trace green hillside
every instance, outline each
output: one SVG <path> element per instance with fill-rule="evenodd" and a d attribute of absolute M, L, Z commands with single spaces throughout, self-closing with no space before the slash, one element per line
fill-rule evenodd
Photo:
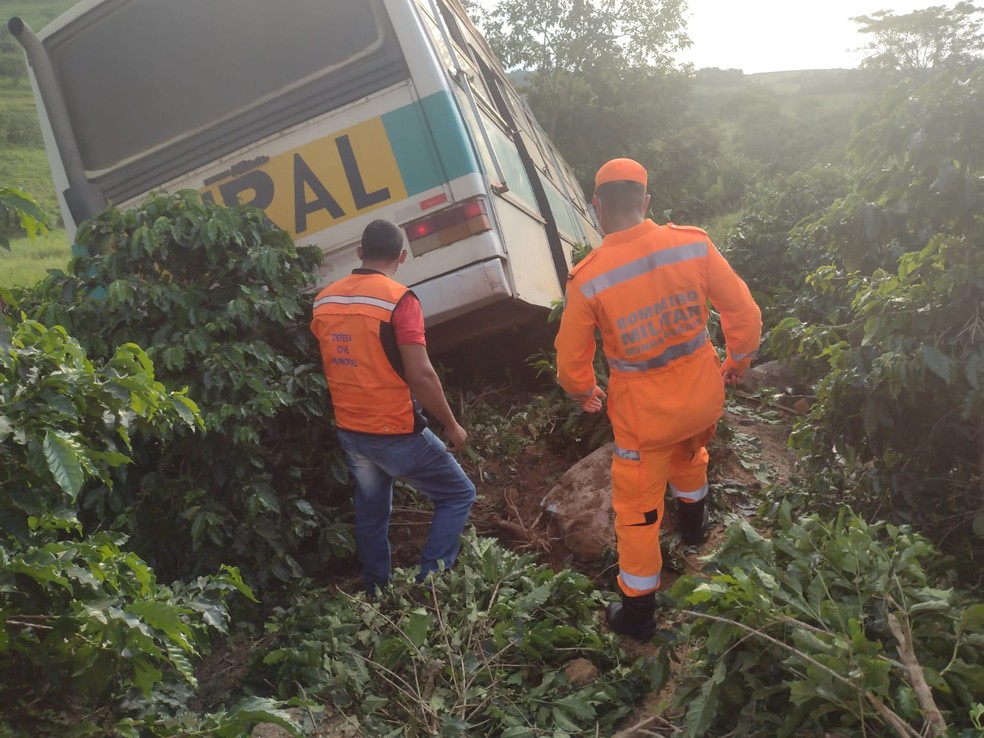
<path fill-rule="evenodd" d="M 13 17 L 20 17 L 35 31 L 39 30 L 67 9 L 76 4 L 77 0 L 7 0 L 0 7 L 2 7 L 0 19 L 5 27 L 8 20 Z"/>
<path fill-rule="evenodd" d="M 744 75 L 738 70 L 703 69 L 698 71 L 693 89 L 695 106 L 705 114 L 727 117 L 729 108 L 750 100 L 768 100 L 784 115 L 796 116 L 803 115 L 805 111 L 834 114 L 850 118 L 860 104 L 870 92 L 872 83 L 869 74 L 861 70 L 843 69 L 788 71 Z"/>
<path fill-rule="evenodd" d="M 18 187 L 34 195 L 50 217 L 53 231 L 40 240 L 17 239 L 18 231 L 7 224 L 0 224 L 14 240 L 11 252 L 0 251 L 0 286 L 27 285 L 42 277 L 49 268 L 63 267 L 67 261 L 69 251 L 65 232 L 59 228 L 60 220 L 58 203 L 42 141 L 38 118 L 21 47 L 8 31 L 7 24 L 12 17 L 20 17 L 34 31 L 40 30 L 74 4 L 78 0 L 5 0 L 0 6 L 0 185 Z"/>

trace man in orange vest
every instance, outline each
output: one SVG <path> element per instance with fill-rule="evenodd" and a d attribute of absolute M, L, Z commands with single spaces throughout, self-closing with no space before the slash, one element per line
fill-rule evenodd
<path fill-rule="evenodd" d="M 363 265 L 351 274 L 321 290 L 315 301 L 311 328 L 319 343 L 335 416 L 338 437 L 355 484 L 356 541 L 367 589 L 372 594 L 387 584 L 392 573 L 388 533 L 394 478 L 400 478 L 433 500 L 434 515 L 423 551 L 417 579 L 418 583 L 431 572 L 451 565 L 459 552 L 459 539 L 477 491 L 451 453 L 464 447 L 468 435 L 453 415 L 427 352 L 422 311 L 416 295 L 391 277 L 407 257 L 402 230 L 390 221 L 376 220 L 365 228 L 357 254 Z M 420 406 L 443 426 L 447 447 L 428 427 Z"/>
<path fill-rule="evenodd" d="M 597 386 L 593 368 L 596 328 L 600 332 L 609 368 L 608 411 L 614 433 L 612 479 L 621 602 L 610 604 L 605 612 L 612 630 L 646 641 L 654 634 L 655 592 L 659 587 L 662 564 L 659 539 L 667 483 L 677 501 L 681 538 L 686 545 L 703 541 L 708 487 L 706 444 L 723 412 L 724 385 L 740 382 L 758 350 L 762 316 L 748 289 L 701 229 L 670 224 L 660 226 L 645 217 L 649 203 L 646 168 L 631 159 L 614 159 L 598 169 L 593 203 L 605 236 L 602 244 L 571 270 L 556 344 L 559 384 L 588 412 L 599 412 L 605 393 Z M 719 312 L 728 354 L 722 366 L 707 334 L 708 299 Z"/>

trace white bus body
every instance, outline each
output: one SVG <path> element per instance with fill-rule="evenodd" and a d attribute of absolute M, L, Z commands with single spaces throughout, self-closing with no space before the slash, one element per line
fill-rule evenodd
<path fill-rule="evenodd" d="M 411 252 L 399 275 L 420 298 L 429 329 L 444 324 L 456 342 L 515 325 L 561 298 L 574 244 L 600 242 L 593 214 L 572 173 L 538 124 L 457 0 L 83 0 L 36 36 L 15 18 L 9 25 L 27 51 L 46 147 L 66 226 L 73 236 L 77 224 L 109 205 L 134 206 L 151 191 L 193 189 L 223 204 L 252 203 L 302 243 L 319 245 L 325 256 L 316 288 L 357 267 L 354 247 L 367 222 L 384 217 L 405 227 Z"/>

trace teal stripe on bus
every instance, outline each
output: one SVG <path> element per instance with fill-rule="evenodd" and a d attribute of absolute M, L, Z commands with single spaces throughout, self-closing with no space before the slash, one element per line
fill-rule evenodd
<path fill-rule="evenodd" d="M 414 104 L 383 114 L 382 120 L 409 197 L 431 189 L 456 178 L 479 171 L 465 127 L 448 92 L 437 92 Z M 434 154 L 437 142 L 440 146 Z"/>

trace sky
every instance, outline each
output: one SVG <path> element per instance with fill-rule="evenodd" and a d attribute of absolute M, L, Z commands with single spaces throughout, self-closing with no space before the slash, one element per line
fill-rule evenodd
<path fill-rule="evenodd" d="M 775 71 L 857 67 L 864 55 L 859 50 L 868 38 L 857 32 L 858 26 L 850 18 L 885 10 L 901 15 L 936 5 L 953 6 L 957 0 L 687 0 L 687 29 L 693 45 L 677 56 L 679 62 L 691 62 L 698 68 L 713 67 L 742 69 L 746 74 Z M 495 6 L 495 0 L 476 0 L 486 8 Z"/>
<path fill-rule="evenodd" d="M 713 67 L 742 69 L 746 74 L 775 71 L 856 67 L 864 55 L 856 50 L 865 45 L 867 37 L 857 32 L 859 26 L 848 19 L 886 9 L 900 15 L 935 5 L 954 5 L 943 0 L 688 0 L 687 29 L 693 45 L 676 57 L 683 62 L 691 62 L 698 68 Z"/>

